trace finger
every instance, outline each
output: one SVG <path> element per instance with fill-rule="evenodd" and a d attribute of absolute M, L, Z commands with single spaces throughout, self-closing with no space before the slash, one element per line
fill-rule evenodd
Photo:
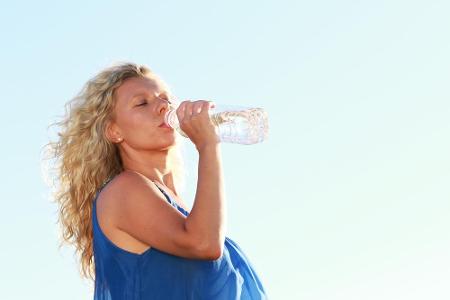
<path fill-rule="evenodd" d="M 193 111 L 192 109 L 193 114 L 199 114 L 202 110 L 203 102 L 205 101 L 198 100 L 200 101 L 195 101 L 193 107 Z"/>
<path fill-rule="evenodd" d="M 187 121 L 188 120 L 191 118 L 192 114 L 192 103 L 189 99 L 186 103 L 185 109 L 184 112 L 184 117 Z"/>
<path fill-rule="evenodd" d="M 211 101 L 206 101 L 203 103 L 202 112 L 204 111 L 205 115 L 206 114 L 209 112 L 210 108 L 214 107 L 216 105 Z"/>

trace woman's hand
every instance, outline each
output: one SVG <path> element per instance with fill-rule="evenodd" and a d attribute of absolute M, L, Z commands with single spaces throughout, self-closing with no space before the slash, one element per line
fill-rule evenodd
<path fill-rule="evenodd" d="M 209 109 L 215 107 L 215 104 L 211 101 L 202 100 L 194 101 L 187 100 L 182 102 L 181 102 L 176 111 L 177 116 L 180 124 L 180 128 L 182 129 L 195 145 L 198 151 L 209 145 L 215 145 L 221 142 L 216 133 L 215 125 L 213 124 L 209 115 Z"/>

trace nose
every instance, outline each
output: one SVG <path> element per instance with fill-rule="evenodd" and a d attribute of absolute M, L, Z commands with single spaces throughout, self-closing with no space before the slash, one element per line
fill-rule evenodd
<path fill-rule="evenodd" d="M 158 114 L 162 114 L 171 108 L 172 105 L 171 104 L 170 100 L 168 100 L 164 99 L 160 98 L 159 97 L 160 101 L 158 105 L 158 110 L 156 110 L 160 113 Z"/>

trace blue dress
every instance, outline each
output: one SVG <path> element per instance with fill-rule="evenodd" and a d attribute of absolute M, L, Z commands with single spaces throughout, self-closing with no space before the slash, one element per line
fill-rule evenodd
<path fill-rule="evenodd" d="M 268 299 L 267 295 L 259 278 L 248 258 L 237 244 L 231 238 L 226 237 L 222 256 L 216 260 L 189 259 L 169 254 L 152 247 L 141 254 L 132 253 L 116 245 L 104 234 L 99 225 L 96 214 L 96 200 L 100 191 L 112 179 L 108 179 L 97 192 L 93 202 L 93 212 L 92 216 L 93 228 L 93 247 L 95 267 L 95 279 L 94 300 L 149 300 L 154 299 L 175 300 L 200 300 L 204 299 L 231 300 L 240 299 L 251 300 Z M 186 216 L 190 213 L 175 203 L 164 191 L 160 189 L 169 203 Z"/>

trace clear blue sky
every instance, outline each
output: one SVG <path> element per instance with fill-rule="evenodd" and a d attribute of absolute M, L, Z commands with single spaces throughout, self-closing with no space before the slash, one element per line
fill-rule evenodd
<path fill-rule="evenodd" d="M 270 133 L 267 142 L 249 146 L 226 144 L 222 147 L 229 218 L 228 235 L 242 247 L 252 261 L 272 299 L 345 300 L 450 299 L 450 261 L 450 140 L 450 34 L 449 1 L 282 1 L 78 1 L 69 3 L 60 1 L 11 1 L 0 4 L 1 82 L 2 173 L 0 195 L 3 205 L 0 221 L 2 267 L 0 273 L 2 299 L 91 299 L 93 287 L 79 278 L 73 247 L 58 249 L 57 207 L 49 200 L 50 192 L 41 175 L 41 147 L 56 135 L 46 127 L 64 113 L 64 104 L 78 92 L 85 81 L 102 68 L 117 60 L 129 60 L 148 65 L 168 84 L 179 98 L 212 100 L 218 103 L 263 107 L 269 113 Z M 190 175 L 183 196 L 190 205 L 195 192 L 197 155 L 188 143 L 186 158 Z"/>

